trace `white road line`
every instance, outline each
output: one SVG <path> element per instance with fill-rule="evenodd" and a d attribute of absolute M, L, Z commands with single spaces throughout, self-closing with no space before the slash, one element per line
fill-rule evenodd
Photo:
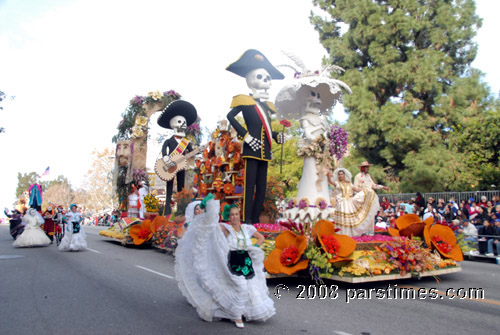
<path fill-rule="evenodd" d="M 143 267 L 139 265 L 137 265 L 135 266 L 142 269 L 156 274 L 170 279 L 173 279 L 173 277 L 156 271 Z"/>
<path fill-rule="evenodd" d="M 335 334 L 340 335 L 352 335 L 352 334 L 341 331 L 334 331 Z"/>
<path fill-rule="evenodd" d="M 89 248 L 86 249 L 88 250 L 96 253 L 100 253 L 99 254 L 102 252 Z"/>

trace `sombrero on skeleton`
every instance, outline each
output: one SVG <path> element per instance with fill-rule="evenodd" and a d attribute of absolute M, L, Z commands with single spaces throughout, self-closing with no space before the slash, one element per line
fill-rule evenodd
<path fill-rule="evenodd" d="M 197 112 L 194 106 L 190 103 L 184 100 L 175 100 L 168 105 L 164 110 L 158 119 L 158 125 L 164 128 L 171 129 L 170 125 L 170 121 L 173 117 L 178 116 L 183 116 L 186 120 L 188 126 L 192 124 L 196 121 L 197 117 Z"/>
<path fill-rule="evenodd" d="M 262 68 L 266 70 L 270 75 L 272 79 L 284 79 L 284 75 L 274 67 L 264 55 L 260 52 L 254 49 L 250 49 L 245 51 L 241 57 L 236 61 L 229 65 L 226 69 L 227 70 L 238 75 L 242 77 L 246 77 L 249 72 L 253 70 Z"/>

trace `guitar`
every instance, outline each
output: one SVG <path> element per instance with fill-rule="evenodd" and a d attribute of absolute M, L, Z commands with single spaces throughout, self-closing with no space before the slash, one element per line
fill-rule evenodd
<path fill-rule="evenodd" d="M 179 171 L 186 169 L 187 165 L 187 160 L 193 157 L 197 154 L 203 151 L 208 145 L 200 146 L 200 147 L 185 155 L 180 154 L 176 155 L 170 157 L 171 160 L 175 165 L 168 167 L 162 157 L 158 159 L 155 164 L 155 172 L 161 180 L 166 181 L 171 181 Z"/>

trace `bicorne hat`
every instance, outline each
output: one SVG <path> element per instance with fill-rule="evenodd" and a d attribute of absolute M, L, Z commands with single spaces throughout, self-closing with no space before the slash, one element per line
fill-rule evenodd
<path fill-rule="evenodd" d="M 236 61 L 228 66 L 226 69 L 227 70 L 240 76 L 245 77 L 251 71 L 261 68 L 265 69 L 270 75 L 272 79 L 284 79 L 284 75 L 274 67 L 264 55 L 260 52 L 254 49 L 250 49 L 245 51 L 241 57 Z"/>
<path fill-rule="evenodd" d="M 192 124 L 196 121 L 197 117 L 197 112 L 194 106 L 190 103 L 186 101 L 182 100 L 175 100 L 168 105 L 164 110 L 160 116 L 157 121 L 158 125 L 164 128 L 171 129 L 170 125 L 170 121 L 173 117 L 178 116 L 183 116 L 186 120 L 188 126 Z"/>

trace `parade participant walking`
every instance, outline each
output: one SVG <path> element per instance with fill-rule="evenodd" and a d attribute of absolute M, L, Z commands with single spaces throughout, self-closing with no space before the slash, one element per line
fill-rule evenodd
<path fill-rule="evenodd" d="M 52 245 L 54 237 L 55 233 L 54 214 L 53 210 L 51 206 L 48 206 L 46 210 L 43 214 L 44 221 L 44 230 L 46 234 L 49 238 Z"/>
<path fill-rule="evenodd" d="M 240 213 L 237 207 L 232 208 L 230 212 L 230 224 L 219 224 L 219 201 L 203 199 L 206 203 L 206 212 L 194 217 L 176 250 L 175 270 L 179 288 L 190 304 L 195 307 L 200 317 L 207 322 L 222 318 L 229 319 L 235 322 L 237 327 L 244 328 L 242 316 L 248 321 L 255 320 L 265 321 L 275 314 L 274 302 L 269 296 L 263 267 L 264 253 L 258 246 L 265 238 L 251 225 L 241 225 L 240 220 Z M 252 245 L 251 236 L 257 237 L 257 245 Z"/>
<path fill-rule="evenodd" d="M 19 210 L 15 209 L 12 212 L 12 214 L 9 214 L 9 212 L 7 208 L 4 209 L 4 213 L 10 220 L 10 233 L 14 241 L 17 237 L 19 235 L 23 232 L 24 226 L 22 223 L 22 214 Z"/>
<path fill-rule="evenodd" d="M 86 236 L 81 226 L 82 216 L 77 210 L 77 204 L 71 204 L 69 212 L 65 214 L 65 218 L 67 222 L 66 232 L 58 248 L 61 251 L 73 251 L 86 250 L 87 248 Z"/>
<path fill-rule="evenodd" d="M 204 213 L 204 209 L 200 208 L 201 201 L 194 201 L 189 204 L 186 208 L 185 213 L 185 221 L 184 225 L 178 235 L 179 240 L 183 236 L 189 225 L 195 216 Z"/>
<path fill-rule="evenodd" d="M 14 241 L 13 246 L 17 247 L 21 247 L 44 246 L 49 245 L 51 241 L 45 234 L 40 225 L 44 223 L 44 219 L 42 217 L 35 208 L 30 208 L 27 212 L 22 219 L 25 225 L 23 233 Z"/>

